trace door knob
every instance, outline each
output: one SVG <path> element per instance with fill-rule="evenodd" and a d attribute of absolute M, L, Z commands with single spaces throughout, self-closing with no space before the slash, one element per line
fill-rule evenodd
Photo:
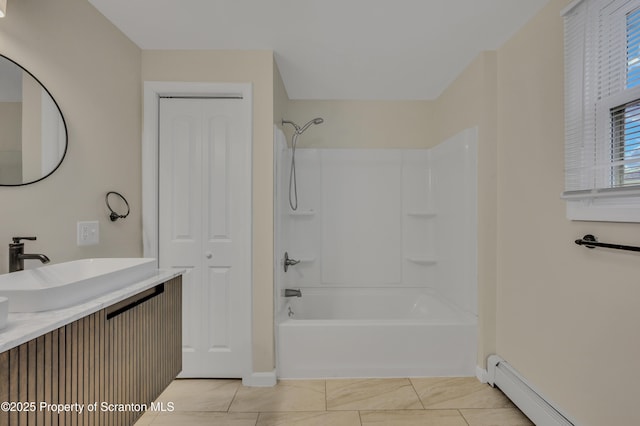
<path fill-rule="evenodd" d="M 205 255 L 207 259 L 212 259 L 213 257 L 213 253 L 211 252 L 206 252 Z"/>

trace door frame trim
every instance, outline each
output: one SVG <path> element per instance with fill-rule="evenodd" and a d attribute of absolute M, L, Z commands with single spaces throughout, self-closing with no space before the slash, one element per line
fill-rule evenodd
<path fill-rule="evenodd" d="M 252 210 L 253 193 L 252 184 L 253 108 L 253 85 L 249 83 L 168 82 L 164 81 L 144 81 L 143 110 L 142 161 L 142 219 L 143 257 L 154 258 L 158 267 L 159 235 L 159 209 L 158 205 L 159 181 L 158 161 L 159 157 L 159 101 L 161 97 L 198 97 L 203 98 L 242 97 L 243 112 L 250 128 L 248 134 L 250 139 L 245 155 L 247 155 L 246 162 L 248 166 L 249 208 L 241 220 L 248 224 L 250 229 L 244 242 L 246 263 L 240 266 L 249 270 L 250 279 L 243 291 L 248 300 L 253 301 L 252 287 L 253 283 L 252 237 L 253 233 Z M 252 303 L 248 312 L 249 318 L 245 319 L 247 325 L 248 345 L 243 371 L 243 380 L 251 378 L 253 371 L 253 349 L 252 322 L 253 310 Z"/>

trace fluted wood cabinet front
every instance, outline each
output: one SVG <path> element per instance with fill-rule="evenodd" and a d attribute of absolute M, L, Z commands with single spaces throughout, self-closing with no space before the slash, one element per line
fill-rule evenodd
<path fill-rule="evenodd" d="M 109 425 L 117 426 L 133 424 L 159 395 L 181 370 L 182 357 L 182 312 L 181 276 L 155 287 L 0 354 L 0 401 L 5 403 L 0 412 L 0 426 L 65 425 Z"/>

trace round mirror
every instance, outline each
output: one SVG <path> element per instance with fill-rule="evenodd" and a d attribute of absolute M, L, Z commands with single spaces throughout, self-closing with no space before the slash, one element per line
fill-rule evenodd
<path fill-rule="evenodd" d="M 46 88 L 28 71 L 7 57 L 0 55 L 0 186 L 16 186 L 30 184 L 46 178 L 58 168 L 66 154 L 67 146 L 67 128 L 62 114 L 57 104 Z"/>

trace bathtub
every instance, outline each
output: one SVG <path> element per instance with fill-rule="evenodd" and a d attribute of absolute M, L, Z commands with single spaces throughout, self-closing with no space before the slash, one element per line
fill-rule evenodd
<path fill-rule="evenodd" d="M 279 378 L 398 377 L 475 376 L 477 337 L 477 317 L 456 307 L 430 288 L 302 288 L 302 298 L 288 298 L 279 314 L 277 344 L 278 374 Z"/>

